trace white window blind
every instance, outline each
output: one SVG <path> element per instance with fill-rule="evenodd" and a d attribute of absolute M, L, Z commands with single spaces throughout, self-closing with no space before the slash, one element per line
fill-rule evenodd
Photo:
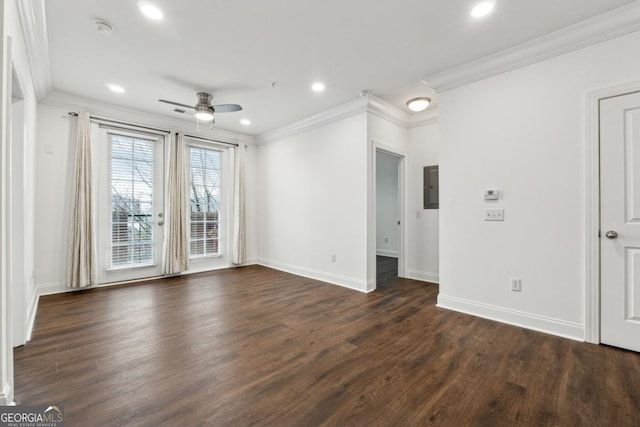
<path fill-rule="evenodd" d="M 221 246 L 220 237 L 222 178 L 222 152 L 218 150 L 191 146 L 189 150 L 190 190 L 190 240 L 189 245 L 191 258 L 219 255 Z"/>
<path fill-rule="evenodd" d="M 109 159 L 109 177 L 111 192 L 111 213 L 109 263 L 110 268 L 130 267 L 154 264 L 156 262 L 154 218 L 154 176 L 156 153 L 156 141 L 114 133 L 109 133 L 110 154 Z"/>

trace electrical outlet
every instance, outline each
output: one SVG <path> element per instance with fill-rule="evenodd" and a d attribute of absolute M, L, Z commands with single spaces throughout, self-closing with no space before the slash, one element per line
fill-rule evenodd
<path fill-rule="evenodd" d="M 522 282 L 520 278 L 511 278 L 511 291 L 516 292 L 521 292 L 522 290 Z"/>
<path fill-rule="evenodd" d="M 332 263 L 336 263 L 337 258 L 336 254 L 332 254 L 331 257 L 331 261 Z"/>
<path fill-rule="evenodd" d="M 504 221 L 504 208 L 485 208 L 484 211 L 484 220 L 487 221 Z"/>

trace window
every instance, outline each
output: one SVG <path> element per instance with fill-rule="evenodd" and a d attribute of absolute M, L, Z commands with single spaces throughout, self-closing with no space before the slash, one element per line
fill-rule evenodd
<path fill-rule="evenodd" d="M 156 234 L 154 224 L 154 175 L 156 152 L 156 141 L 113 133 L 109 133 L 110 151 L 109 180 L 111 189 L 110 206 L 111 219 L 110 228 L 110 249 L 109 264 L 110 268 L 118 268 L 154 264 L 156 260 L 155 240 Z"/>
<path fill-rule="evenodd" d="M 194 258 L 220 255 L 221 251 L 220 233 L 222 190 L 222 154 L 220 150 L 189 146 L 190 192 L 190 239 L 189 243 L 190 257 Z"/>

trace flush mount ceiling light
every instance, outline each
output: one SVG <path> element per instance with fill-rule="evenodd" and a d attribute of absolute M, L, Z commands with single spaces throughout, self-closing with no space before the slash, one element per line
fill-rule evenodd
<path fill-rule="evenodd" d="M 148 18 L 154 20 L 159 20 L 163 19 L 164 14 L 158 7 L 151 3 L 147 1 L 141 1 L 137 3 L 141 12 Z"/>
<path fill-rule="evenodd" d="M 241 120 L 241 124 L 245 126 L 249 126 L 251 123 L 251 121 L 249 119 L 245 118 Z"/>
<path fill-rule="evenodd" d="M 312 90 L 315 92 L 321 92 L 325 90 L 325 85 L 321 82 L 314 82 L 312 86 Z"/>
<path fill-rule="evenodd" d="M 482 1 L 473 8 L 470 15 L 474 18 L 481 18 L 486 16 L 490 14 L 493 10 L 495 6 L 495 1 Z"/>
<path fill-rule="evenodd" d="M 409 109 L 415 112 L 419 112 L 423 111 L 430 105 L 431 101 L 431 99 L 427 97 L 419 97 L 411 99 L 406 103 Z"/>
<path fill-rule="evenodd" d="M 122 87 L 118 85 L 114 84 L 108 84 L 106 85 L 108 89 L 115 93 L 124 93 L 125 91 L 126 90 Z"/>

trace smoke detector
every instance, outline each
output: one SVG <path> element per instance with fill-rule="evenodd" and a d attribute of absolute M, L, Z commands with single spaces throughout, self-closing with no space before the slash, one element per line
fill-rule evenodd
<path fill-rule="evenodd" d="M 113 27 L 107 22 L 103 20 L 95 20 L 94 22 L 95 28 L 96 26 L 97 31 L 106 36 L 107 36 L 111 35 L 113 31 Z"/>

